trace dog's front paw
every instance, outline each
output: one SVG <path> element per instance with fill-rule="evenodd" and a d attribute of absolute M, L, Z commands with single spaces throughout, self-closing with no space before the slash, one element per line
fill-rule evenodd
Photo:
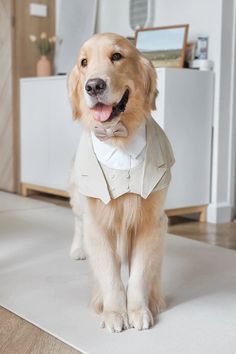
<path fill-rule="evenodd" d="M 70 252 L 70 257 L 74 260 L 84 260 L 86 259 L 86 255 L 83 249 L 84 248 L 73 247 L 72 245 Z"/>
<path fill-rule="evenodd" d="M 101 328 L 105 328 L 106 327 L 110 332 L 115 333 L 121 332 L 121 331 L 129 328 L 128 319 L 127 313 L 125 312 L 105 311 L 104 311 L 101 316 L 101 322 L 100 326 Z"/>
<path fill-rule="evenodd" d="M 129 311 L 129 321 L 130 327 L 137 328 L 135 329 L 142 330 L 149 329 L 154 323 L 153 317 L 151 312 L 148 308 L 144 308 L 142 309 L 131 311 Z"/>

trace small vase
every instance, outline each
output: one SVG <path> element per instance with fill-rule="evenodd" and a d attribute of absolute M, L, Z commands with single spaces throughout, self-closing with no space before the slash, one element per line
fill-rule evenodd
<path fill-rule="evenodd" d="M 51 74 L 51 64 L 49 60 L 46 56 L 42 55 L 40 59 L 38 60 L 37 65 L 37 76 L 41 77 L 44 76 L 50 76 Z"/>

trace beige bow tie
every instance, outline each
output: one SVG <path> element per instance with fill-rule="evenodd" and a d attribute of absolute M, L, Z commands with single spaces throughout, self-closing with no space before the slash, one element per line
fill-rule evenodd
<path fill-rule="evenodd" d="M 106 123 L 105 122 L 103 126 L 99 125 L 94 127 L 94 133 L 97 138 L 101 141 L 104 141 L 112 137 L 126 137 L 128 136 L 128 132 L 127 129 L 121 121 L 118 121 L 115 125 L 111 125 L 114 123 L 112 122 Z"/>

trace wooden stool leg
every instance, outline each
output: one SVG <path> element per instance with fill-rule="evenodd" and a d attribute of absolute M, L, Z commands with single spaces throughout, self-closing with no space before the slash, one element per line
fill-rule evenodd
<path fill-rule="evenodd" d="M 200 216 L 199 221 L 202 222 L 206 222 L 206 207 L 203 207 L 200 212 Z"/>
<path fill-rule="evenodd" d="M 26 185 L 22 184 L 21 187 L 21 195 L 24 197 L 28 197 L 29 193 L 28 194 L 28 189 Z"/>
<path fill-rule="evenodd" d="M 165 211 L 167 216 L 169 217 L 174 216 L 180 216 L 192 214 L 199 214 L 199 222 L 206 222 L 207 220 L 207 205 L 202 205 L 203 206 L 184 207 L 186 208 L 170 209 Z"/>

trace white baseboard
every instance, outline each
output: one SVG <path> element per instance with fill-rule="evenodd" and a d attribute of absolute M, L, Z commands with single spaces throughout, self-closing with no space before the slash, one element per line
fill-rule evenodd
<path fill-rule="evenodd" d="M 231 222 L 233 217 L 234 209 L 232 206 L 224 203 L 220 203 L 218 204 L 209 204 L 207 211 L 207 222 L 214 223 L 224 223 Z"/>

